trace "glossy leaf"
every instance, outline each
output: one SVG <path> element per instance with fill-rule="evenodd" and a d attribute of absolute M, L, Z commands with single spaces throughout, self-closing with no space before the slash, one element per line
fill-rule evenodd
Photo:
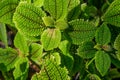
<path fill-rule="evenodd" d="M 5 44 L 6 48 L 8 46 L 7 37 L 6 27 L 5 24 L 1 23 L 0 24 L 0 37 L 1 41 Z"/>
<path fill-rule="evenodd" d="M 106 24 L 103 23 L 103 24 L 97 29 L 95 39 L 98 44 L 104 45 L 109 43 L 111 39 L 111 33 L 109 29 Z"/>
<path fill-rule="evenodd" d="M 19 2 L 18 0 L 4 0 L 0 2 L 0 22 L 4 23 L 9 24 L 12 26 L 14 26 L 14 24 L 12 20 L 13 19 L 12 16 L 13 18 L 13 13 L 14 13 L 17 6 Z"/>
<path fill-rule="evenodd" d="M 8 71 L 14 68 L 15 65 L 18 58 L 18 54 L 14 49 L 10 48 L 8 48 L 4 49 L 0 48 L 0 70 L 3 71 Z"/>
<path fill-rule="evenodd" d="M 22 51 L 22 54 L 28 55 L 28 51 L 30 51 L 28 49 L 27 42 L 23 35 L 22 35 L 18 32 L 15 37 L 14 42 L 15 47 L 19 49 L 20 51 L 21 53 Z"/>
<path fill-rule="evenodd" d="M 105 76 L 107 72 L 110 67 L 111 61 L 110 57 L 106 52 L 102 51 L 98 51 L 95 56 L 95 64 L 97 69 L 103 77 L 104 76 Z"/>
<path fill-rule="evenodd" d="M 68 70 L 67 72 L 66 68 L 62 68 L 54 62 L 50 60 L 48 60 L 45 64 L 43 69 L 42 69 L 40 73 L 33 75 L 32 80 L 70 80 L 68 77 Z"/>
<path fill-rule="evenodd" d="M 71 39 L 73 44 L 80 44 L 85 41 L 90 41 L 94 38 L 95 34 L 96 28 L 93 23 L 88 22 L 86 21 L 80 20 L 76 19 L 78 20 L 74 20 L 70 22 L 69 21 L 70 29 L 67 31 L 69 32 L 67 32 Z"/>
<path fill-rule="evenodd" d="M 20 57 L 18 61 L 16 62 L 14 72 L 13 70 L 13 75 L 15 79 L 16 80 L 26 80 L 28 76 L 28 72 L 29 66 L 28 59 L 25 57 Z"/>
<path fill-rule="evenodd" d="M 44 14 L 41 9 L 31 4 L 23 2 L 20 2 L 20 3 L 16 9 L 15 14 L 14 12 L 13 20 L 15 24 L 16 27 L 20 33 L 30 36 L 36 36 L 40 35 L 43 31 L 45 27 L 43 25 L 42 18 L 44 15 Z"/>
<path fill-rule="evenodd" d="M 86 42 L 82 43 L 79 47 L 77 51 L 79 56 L 86 59 L 87 58 L 88 59 L 94 57 L 95 55 L 96 50 L 94 48 L 94 43 L 92 42 Z"/>
<path fill-rule="evenodd" d="M 44 0 L 44 8 L 53 18 L 57 20 L 61 18 L 64 19 L 66 17 L 67 13 L 68 0 Z"/>
<path fill-rule="evenodd" d="M 51 50 L 58 47 L 59 44 L 61 40 L 61 33 L 59 29 L 47 29 L 42 33 L 41 37 L 41 41 L 44 49 L 47 50 Z"/>
<path fill-rule="evenodd" d="M 103 21 L 116 26 L 120 27 L 120 22 L 119 24 L 120 18 L 120 1 L 118 0 L 114 0 L 111 4 L 106 12 L 103 17 L 102 16 Z"/>

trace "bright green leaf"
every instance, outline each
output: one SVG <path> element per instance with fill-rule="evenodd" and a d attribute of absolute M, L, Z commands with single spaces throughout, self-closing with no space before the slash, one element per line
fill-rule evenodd
<path fill-rule="evenodd" d="M 114 0 L 111 4 L 106 12 L 103 17 L 102 16 L 103 21 L 116 26 L 120 27 L 120 21 L 119 23 L 120 19 L 120 1 L 118 0 Z"/>
<path fill-rule="evenodd" d="M 29 63 L 27 58 L 25 57 L 20 57 L 18 61 L 16 62 L 14 71 L 13 72 L 13 77 L 14 75 L 15 80 L 26 80 L 28 76 Z"/>
<path fill-rule="evenodd" d="M 5 24 L 1 23 L 0 24 L 0 38 L 7 48 L 8 45 L 7 38 L 6 28 Z"/>
<path fill-rule="evenodd" d="M 0 22 L 4 23 L 9 24 L 12 26 L 14 26 L 14 24 L 12 20 L 13 14 L 14 13 L 16 8 L 18 4 L 18 0 L 4 0 L 0 2 Z"/>
<path fill-rule="evenodd" d="M 53 18 L 57 20 L 61 18 L 64 19 L 65 18 L 67 14 L 68 0 L 44 0 L 44 8 Z"/>
<path fill-rule="evenodd" d="M 96 50 L 94 48 L 94 43 L 92 42 L 85 42 L 81 44 L 78 49 L 78 55 L 83 58 L 88 58 L 86 59 L 94 57 L 95 55 Z"/>
<path fill-rule="evenodd" d="M 42 7 L 44 3 L 44 0 L 36 0 L 34 3 L 34 5 L 38 7 Z"/>
<path fill-rule="evenodd" d="M 41 37 L 41 41 L 44 49 L 47 50 L 51 50 L 58 47 L 59 44 L 61 40 L 61 33 L 59 29 L 47 29 L 42 33 Z"/>
<path fill-rule="evenodd" d="M 94 38 L 96 30 L 96 28 L 93 23 L 88 22 L 86 21 L 80 20 L 76 19 L 78 20 L 74 20 L 70 22 L 69 21 L 70 29 L 68 29 L 68 32 L 67 32 L 70 37 L 70 39 L 71 39 L 73 44 L 80 44 L 85 41 L 90 41 Z"/>
<path fill-rule="evenodd" d="M 102 51 L 98 51 L 95 56 L 95 64 L 97 69 L 103 77 L 104 76 L 105 76 L 107 72 L 110 67 L 111 61 L 110 57 L 106 52 Z"/>
<path fill-rule="evenodd" d="M 26 3 L 24 2 L 20 2 L 20 3 L 16 9 L 15 14 L 14 12 L 13 20 L 15 24 L 16 27 L 20 33 L 31 36 L 36 36 L 40 35 L 43 31 L 45 27 L 43 27 L 42 16 L 43 18 L 44 14 L 43 11 L 39 8 L 31 4 Z"/>
<path fill-rule="evenodd" d="M 68 72 L 66 68 L 65 67 L 63 68 L 58 65 L 54 62 L 50 60 L 48 60 L 44 65 L 44 67 L 41 71 L 40 73 L 36 74 L 33 75 L 32 80 L 70 80 L 68 76 Z"/>
<path fill-rule="evenodd" d="M 4 49 L 0 48 L 0 70 L 3 71 L 8 71 L 14 68 L 16 62 L 18 58 L 18 54 L 14 49 L 10 48 L 8 48 Z"/>
<path fill-rule="evenodd" d="M 97 29 L 95 39 L 98 44 L 104 45 L 109 43 L 111 39 L 111 33 L 109 29 L 106 24 L 103 23 L 103 24 Z"/>
<path fill-rule="evenodd" d="M 28 49 L 27 42 L 23 35 L 22 35 L 18 32 L 15 37 L 14 42 L 15 47 L 19 49 L 20 51 L 21 53 L 22 51 L 22 54 L 28 55 L 28 51 L 30 51 Z"/>
<path fill-rule="evenodd" d="M 120 50 L 120 43 L 119 45 L 120 41 L 120 33 L 116 38 L 114 43 L 114 47 L 116 50 Z"/>

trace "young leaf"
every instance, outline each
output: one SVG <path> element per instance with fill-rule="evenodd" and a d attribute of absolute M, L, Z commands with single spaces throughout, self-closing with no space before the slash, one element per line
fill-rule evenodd
<path fill-rule="evenodd" d="M 68 76 L 68 70 L 67 72 L 66 68 L 62 68 L 54 62 L 50 60 L 48 60 L 44 65 L 44 67 L 39 74 L 37 74 L 33 75 L 32 80 L 70 80 Z"/>
<path fill-rule="evenodd" d="M 14 68 L 15 64 L 18 59 L 18 54 L 14 49 L 10 48 L 8 48 L 4 49 L 0 48 L 0 70 L 3 71 L 8 71 Z"/>
<path fill-rule="evenodd" d="M 38 7 L 42 7 L 44 3 L 44 0 L 35 0 L 33 4 Z"/>
<path fill-rule="evenodd" d="M 78 49 L 78 55 L 83 58 L 87 58 L 88 59 L 94 57 L 95 55 L 96 50 L 94 48 L 94 43 L 92 42 L 85 42 L 81 44 Z"/>
<path fill-rule="evenodd" d="M 42 33 L 41 38 L 41 40 L 43 47 L 46 51 L 51 50 L 58 47 L 59 44 L 61 40 L 61 33 L 59 29 L 47 29 Z"/>
<path fill-rule="evenodd" d="M 29 48 L 30 53 L 29 51 L 30 54 L 30 58 L 34 61 L 39 64 L 40 63 L 39 60 L 42 56 L 43 48 L 43 46 L 39 44 L 35 43 L 32 43 Z"/>
<path fill-rule="evenodd" d="M 26 80 L 27 79 L 29 66 L 28 59 L 25 57 L 20 57 L 18 61 L 16 62 L 14 72 L 13 70 L 13 75 L 15 79 L 16 80 Z"/>
<path fill-rule="evenodd" d="M 23 37 L 25 36 L 23 36 L 18 32 L 15 37 L 14 42 L 15 47 L 19 49 L 21 49 L 19 50 L 23 53 L 22 54 L 28 55 L 28 50 L 29 52 L 26 39 Z"/>
<path fill-rule="evenodd" d="M 0 24 L 0 37 L 1 41 L 5 44 L 6 48 L 8 46 L 7 37 L 6 28 L 5 24 L 1 23 Z"/>
<path fill-rule="evenodd" d="M 14 24 L 12 20 L 13 14 L 14 13 L 17 6 L 19 2 L 19 0 L 4 0 L 0 2 L 0 22 L 4 23 L 9 24 L 12 26 L 14 26 Z"/>
<path fill-rule="evenodd" d="M 71 39 L 73 44 L 81 44 L 81 42 L 85 41 L 89 41 L 93 39 L 95 35 L 96 28 L 93 23 L 88 22 L 86 21 L 80 20 L 76 19 L 78 20 L 74 20 L 70 22 L 69 21 L 70 29 L 67 31 L 69 32 L 67 32 Z"/>
<path fill-rule="evenodd" d="M 97 30 L 96 32 L 95 39 L 98 44 L 104 45 L 109 43 L 111 39 L 111 33 L 109 29 L 106 24 L 103 23 Z"/>
<path fill-rule="evenodd" d="M 102 18 L 104 22 L 106 22 L 113 25 L 120 27 L 120 22 L 119 24 L 120 16 L 120 1 L 118 0 L 114 0 L 111 4 L 110 6 Z"/>
<path fill-rule="evenodd" d="M 103 51 L 98 51 L 95 56 L 95 64 L 97 69 L 103 77 L 104 76 L 105 76 L 109 68 L 110 68 L 111 60 L 109 55 Z"/>
<path fill-rule="evenodd" d="M 43 27 L 43 25 L 42 18 L 44 14 L 41 9 L 31 4 L 26 3 L 24 2 L 20 2 L 20 3 L 16 9 L 15 14 L 14 12 L 13 20 L 17 29 L 18 29 L 20 33 L 31 36 L 37 36 L 41 34 L 45 27 Z"/>
<path fill-rule="evenodd" d="M 61 18 L 64 19 L 66 17 L 67 13 L 68 0 L 44 0 L 44 8 L 53 18 L 57 20 Z"/>

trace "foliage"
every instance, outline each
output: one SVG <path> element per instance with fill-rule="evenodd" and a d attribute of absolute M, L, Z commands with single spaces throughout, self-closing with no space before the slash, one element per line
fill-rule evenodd
<path fill-rule="evenodd" d="M 35 80 L 111 80 L 120 78 L 120 71 L 119 73 L 120 65 L 120 8 L 120 0 L 99 0 L 101 1 L 93 0 L 0 0 L 0 58 L 0 72 L 5 80 L 30 80 L 28 79 Z M 14 35 L 14 38 L 12 38 L 13 45 L 9 45 L 9 38 L 8 31 L 11 30 Z M 0 79 L 1 80 L 1 76 Z"/>

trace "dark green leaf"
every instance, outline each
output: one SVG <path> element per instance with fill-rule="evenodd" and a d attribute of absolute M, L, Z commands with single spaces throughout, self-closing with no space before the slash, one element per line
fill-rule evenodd
<path fill-rule="evenodd" d="M 18 32 L 15 37 L 14 42 L 15 47 L 19 49 L 20 51 L 21 53 L 22 51 L 22 54 L 28 55 L 28 51 L 30 51 L 28 49 L 27 42 L 23 35 L 22 35 Z"/>
<path fill-rule="evenodd" d="M 109 29 L 106 24 L 103 23 L 103 24 L 97 29 L 95 39 L 98 44 L 104 45 L 109 43 L 111 39 L 111 33 Z"/>
<path fill-rule="evenodd" d="M 110 68 L 111 60 L 109 55 L 103 51 L 98 51 L 95 56 L 95 64 L 97 69 L 103 77 L 104 76 L 105 76 L 109 68 Z"/>
<path fill-rule="evenodd" d="M 8 48 L 4 49 L 0 48 L 0 70 L 3 71 L 8 71 L 12 69 L 13 67 L 14 69 L 15 64 L 18 59 L 18 54 L 14 49 L 10 48 Z"/>
<path fill-rule="evenodd" d="M 120 51 L 120 43 L 119 45 L 120 41 L 120 33 L 116 38 L 114 43 L 114 47 L 115 49 Z"/>
<path fill-rule="evenodd" d="M 4 0 L 0 2 L 0 22 L 12 25 L 13 27 L 14 25 L 14 24 L 12 20 L 13 14 L 14 13 L 17 6 L 19 2 L 17 1 L 19 0 Z"/>
<path fill-rule="evenodd" d="M 16 9 L 15 14 L 14 12 L 13 20 L 15 24 L 16 27 L 20 33 L 30 36 L 36 36 L 40 35 L 43 31 L 45 27 L 43 27 L 42 16 L 43 18 L 44 14 L 40 8 L 38 8 L 35 6 L 34 5 L 23 2 L 20 2 L 20 3 Z"/>
<path fill-rule="evenodd" d="M 61 40 L 61 33 L 59 29 L 48 29 L 44 31 L 41 36 L 41 41 L 44 49 L 47 50 L 51 50 L 58 47 L 59 44 Z"/>
<path fill-rule="evenodd" d="M 76 19 L 78 20 L 74 20 L 70 22 L 69 21 L 70 29 L 68 31 L 68 35 L 69 35 L 71 39 L 73 44 L 80 44 L 85 41 L 90 41 L 94 38 L 95 34 L 96 28 L 94 24 L 86 21 L 80 20 Z"/>

